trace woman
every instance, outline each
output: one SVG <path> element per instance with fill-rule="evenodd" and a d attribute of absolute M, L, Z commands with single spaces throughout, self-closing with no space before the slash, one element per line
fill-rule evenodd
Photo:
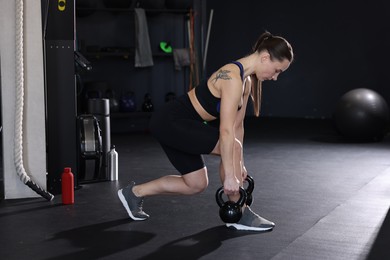
<path fill-rule="evenodd" d="M 162 194 L 176 194 L 188 195 L 200 193 L 205 190 L 208 185 L 207 169 L 204 163 L 202 155 L 207 154 L 219 155 L 221 159 L 220 168 L 220 177 L 224 188 L 224 192 L 230 200 L 236 201 L 240 198 L 239 189 L 247 175 L 243 159 L 244 119 L 249 96 L 253 99 L 255 115 L 259 116 L 262 80 L 277 80 L 279 74 L 287 70 L 293 59 L 292 47 L 284 38 L 265 32 L 258 39 L 251 54 L 231 63 L 225 65 L 211 75 L 209 79 L 202 82 L 186 94 L 175 100 L 166 104 L 161 110 L 154 112 L 150 125 L 151 133 L 157 138 L 172 164 L 179 171 L 181 175 L 169 175 L 141 184 L 132 183 L 125 188 L 118 191 L 118 195 L 132 220 L 145 220 L 150 216 L 143 211 L 143 197 Z M 226 223 L 227 227 L 243 230 L 265 231 L 273 228 L 274 224 L 253 212 L 248 206 L 244 205 L 242 217 L 238 223 Z M 219 118 L 219 129 L 207 123 Z"/>

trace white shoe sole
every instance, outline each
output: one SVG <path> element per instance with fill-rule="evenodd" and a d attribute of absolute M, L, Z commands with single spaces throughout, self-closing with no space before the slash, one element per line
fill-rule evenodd
<path fill-rule="evenodd" d="M 226 227 L 231 228 L 233 228 L 237 230 L 252 231 L 266 231 L 271 230 L 275 227 L 267 227 L 263 228 L 259 227 L 252 227 L 239 224 L 235 223 L 226 223 Z"/>
<path fill-rule="evenodd" d="M 135 217 L 132 213 L 124 196 L 122 192 L 122 189 L 118 191 L 118 196 L 120 200 L 125 208 L 127 212 L 131 219 L 132 218 L 133 220 L 142 221 L 148 219 L 146 218 L 141 218 Z"/>

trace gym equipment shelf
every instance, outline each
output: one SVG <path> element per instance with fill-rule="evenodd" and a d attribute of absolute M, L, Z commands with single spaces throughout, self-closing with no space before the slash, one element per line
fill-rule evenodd
<path fill-rule="evenodd" d="M 112 52 L 99 51 L 97 52 L 85 52 L 84 55 L 89 58 L 93 59 L 110 58 L 122 58 L 126 60 L 129 59 L 135 55 L 134 52 L 128 52 L 124 51 Z M 173 55 L 169 53 L 165 53 L 161 52 L 162 53 L 152 53 L 153 57 L 173 57 Z"/>
<path fill-rule="evenodd" d="M 87 59 L 91 60 L 93 70 L 83 74 L 79 79 L 85 83 L 104 80 L 116 95 L 122 95 L 127 91 L 133 91 L 137 108 L 137 112 L 111 112 L 111 128 L 113 133 L 120 132 L 148 131 L 148 123 L 152 113 L 142 111 L 141 105 L 145 94 L 150 93 L 155 110 L 159 109 L 164 102 L 164 96 L 169 92 L 173 92 L 178 96 L 186 91 L 190 82 L 190 67 L 183 67 L 181 71 L 175 70 L 173 53 L 165 53 L 158 48 L 159 41 L 169 41 L 177 48 L 190 48 L 189 34 L 194 35 L 188 32 L 193 11 L 192 9 L 176 9 L 172 8 L 154 9 L 144 8 L 147 18 L 150 40 L 154 62 L 154 66 L 139 68 L 134 66 L 135 49 L 134 44 L 135 37 L 134 20 L 135 10 L 133 6 L 122 8 L 113 8 L 105 7 L 100 0 L 95 6 L 83 7 L 79 5 L 76 9 L 77 41 L 79 50 Z M 119 101 L 121 96 L 114 97 Z"/>
<path fill-rule="evenodd" d="M 134 12 L 134 8 L 89 8 L 77 7 L 76 12 L 79 11 L 90 11 L 109 12 Z M 151 13 L 155 14 L 162 13 L 171 13 L 184 14 L 188 13 L 188 10 L 186 9 L 144 9 L 146 13 Z"/>

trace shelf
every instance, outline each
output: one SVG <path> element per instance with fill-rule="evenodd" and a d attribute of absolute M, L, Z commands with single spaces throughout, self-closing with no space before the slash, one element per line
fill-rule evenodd
<path fill-rule="evenodd" d="M 110 114 L 111 119 L 112 118 L 150 118 L 152 116 L 152 112 L 114 112 Z"/>
<path fill-rule="evenodd" d="M 89 11 L 108 12 L 122 12 L 126 13 L 126 12 L 130 13 L 134 12 L 134 9 L 132 8 L 86 8 L 78 7 L 77 6 L 76 11 Z M 159 13 L 167 13 L 180 14 L 184 14 L 189 13 L 189 10 L 185 9 L 144 9 L 146 13 L 150 13 L 154 14 Z"/>
<path fill-rule="evenodd" d="M 77 24 L 77 36 L 79 51 L 95 68 L 81 79 L 87 81 L 105 81 L 117 94 L 130 88 L 138 96 L 145 95 L 146 89 L 154 95 L 164 97 L 166 89 L 155 87 L 155 80 L 149 80 L 152 76 L 159 75 L 155 78 L 161 80 L 161 84 L 171 85 L 175 83 L 171 90 L 179 95 L 186 91 L 189 79 L 189 70 L 184 69 L 180 72 L 174 71 L 174 57 L 173 52 L 167 53 L 162 50 L 158 43 L 163 39 L 175 43 L 178 47 L 183 48 L 189 44 L 188 27 L 189 18 L 193 11 L 189 8 L 175 9 L 166 8 L 158 9 L 143 8 L 146 12 L 150 42 L 153 60 L 156 66 L 139 67 L 135 65 L 136 44 L 135 9 L 128 5 L 131 8 L 108 8 L 100 6 L 76 7 L 76 15 L 81 18 Z M 112 108 L 110 115 L 111 132 L 120 133 L 148 131 L 149 122 L 154 112 L 143 112 L 137 101 L 137 112 L 121 112 Z M 157 104 L 164 103 L 163 98 L 161 98 Z"/>
<path fill-rule="evenodd" d="M 118 52 L 87 52 L 83 53 L 83 55 L 89 58 L 99 59 L 102 58 L 107 58 L 112 57 L 117 58 L 130 59 L 128 58 L 133 57 L 136 55 L 132 52 L 125 52 L 122 51 Z M 152 53 L 153 57 L 173 57 L 172 53 L 168 54 L 169 53 L 160 53 L 156 52 L 158 53 Z"/>

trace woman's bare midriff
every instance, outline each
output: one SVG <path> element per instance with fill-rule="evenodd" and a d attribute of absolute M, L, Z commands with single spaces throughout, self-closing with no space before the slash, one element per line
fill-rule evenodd
<path fill-rule="evenodd" d="M 202 107 L 197 98 L 195 94 L 195 89 L 192 89 L 192 90 L 188 92 L 188 95 L 192 104 L 197 112 L 203 120 L 207 121 L 211 121 L 216 119 L 216 117 L 215 117 L 210 114 Z"/>

